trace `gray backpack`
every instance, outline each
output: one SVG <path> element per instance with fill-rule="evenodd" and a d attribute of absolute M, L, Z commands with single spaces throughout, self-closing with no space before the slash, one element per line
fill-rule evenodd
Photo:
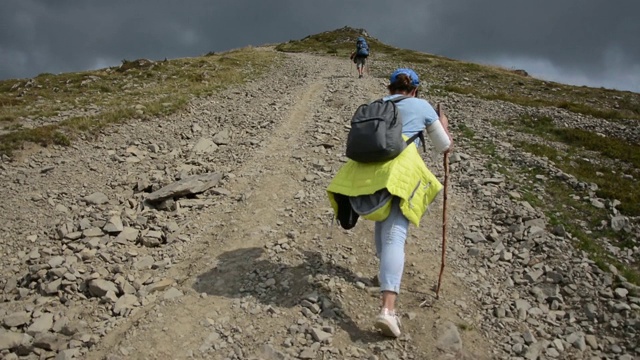
<path fill-rule="evenodd" d="M 377 100 L 369 104 L 362 104 L 356 111 L 352 118 L 346 146 L 346 157 L 357 162 L 367 163 L 388 161 L 399 155 L 407 146 L 418 138 L 420 138 L 424 147 L 424 139 L 423 132 L 419 132 L 405 141 L 402 136 L 402 120 L 397 108 L 396 103 L 407 98 L 407 96 L 400 96 L 386 101 L 382 99 Z"/>

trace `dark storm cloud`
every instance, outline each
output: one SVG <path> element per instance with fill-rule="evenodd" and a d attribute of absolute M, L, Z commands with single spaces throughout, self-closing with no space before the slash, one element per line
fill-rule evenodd
<path fill-rule="evenodd" d="M 432 6 L 432 23 L 426 28 L 430 31 L 439 28 L 437 39 L 425 41 L 432 51 L 459 58 L 492 62 L 533 67 L 536 71 L 577 80 L 582 79 L 588 82 L 589 78 L 612 85 L 610 80 L 617 80 L 640 92 L 640 17 L 640 1 L 628 0 L 609 2 L 598 0 L 531 1 L 505 0 L 479 1 L 470 0 L 458 1 L 442 1 L 439 6 Z"/>
<path fill-rule="evenodd" d="M 607 2 L 600 0 L 527 1 L 521 0 L 430 0 L 413 0 L 392 2 L 376 0 L 269 0 L 185 0 L 181 1 L 157 0 L 111 1 L 81 0 L 1 0 L 0 5 L 0 78 L 27 77 L 43 72 L 73 71 L 116 65 L 123 59 L 145 58 L 158 59 L 191 56 L 249 45 L 280 42 L 347 25 L 366 28 L 371 35 L 393 45 L 473 61 L 526 69 L 532 74 L 563 82 L 640 90 L 640 47 L 636 44 L 640 35 L 640 23 L 637 19 L 640 1 L 622 0 Z"/>

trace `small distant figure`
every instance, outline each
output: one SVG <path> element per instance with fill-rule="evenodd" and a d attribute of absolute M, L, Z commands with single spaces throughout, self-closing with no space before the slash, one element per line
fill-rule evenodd
<path fill-rule="evenodd" d="M 369 55 L 369 47 L 364 37 L 358 37 L 356 44 L 356 51 L 352 52 L 350 58 L 356 65 L 358 72 L 359 78 L 362 78 L 364 73 L 364 69 L 366 65 L 366 60 Z"/>

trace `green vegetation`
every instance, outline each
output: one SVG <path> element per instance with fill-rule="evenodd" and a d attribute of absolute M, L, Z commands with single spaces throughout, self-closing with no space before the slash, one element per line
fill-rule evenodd
<path fill-rule="evenodd" d="M 506 123 L 493 122 L 496 125 L 536 136 L 538 140 L 532 141 L 515 141 L 513 145 L 531 154 L 549 159 L 557 167 L 566 173 L 574 176 L 580 182 L 597 185 L 596 196 L 607 199 L 616 199 L 622 202 L 617 208 L 625 215 L 640 216 L 640 190 L 637 185 L 637 181 L 629 177 L 622 176 L 625 172 L 636 171 L 640 166 L 640 147 L 615 138 L 606 137 L 585 130 L 557 127 L 551 118 L 524 116 Z M 606 249 L 603 240 L 607 240 L 612 244 L 621 248 L 637 246 L 634 235 L 623 231 L 615 232 L 607 226 L 601 227 L 603 222 L 608 223 L 610 210 L 596 208 L 586 201 L 588 194 L 586 190 L 576 190 L 564 182 L 557 179 L 550 179 L 538 183 L 545 191 L 536 191 L 525 185 L 523 189 L 523 198 L 532 205 L 544 210 L 552 225 L 562 225 L 574 238 L 576 248 L 585 251 L 594 262 L 604 270 L 608 270 L 608 264 L 614 265 L 631 283 L 640 284 L 640 268 L 637 263 L 627 264 L 620 261 Z M 527 176 L 531 183 L 537 183 L 534 176 L 539 169 L 522 169 L 511 165 L 511 170 Z"/>
<path fill-rule="evenodd" d="M 30 80 L 10 80 L 0 81 L 0 130 L 10 131 L 0 136 L 0 154 L 9 154 L 22 147 L 26 141 L 46 146 L 50 144 L 69 145 L 74 138 L 83 134 L 92 134 L 110 124 L 119 123 L 135 117 L 143 118 L 170 114 L 183 108 L 194 97 L 213 95 L 229 87 L 260 75 L 276 63 L 278 56 L 274 53 L 248 48 L 220 54 L 208 54 L 202 57 L 153 62 L 146 60 L 129 61 L 123 60 L 121 67 L 92 71 L 57 75 L 42 74 Z M 34 120 L 42 119 L 51 124 L 31 129 L 17 126 L 26 118 Z M 46 121 L 47 118 L 57 116 L 66 111 L 86 113 L 59 121 Z"/>
<path fill-rule="evenodd" d="M 463 123 L 459 123 L 461 124 L 457 124 L 457 130 L 461 136 L 462 136 L 467 139 L 472 140 L 475 136 L 475 131 L 474 131 L 465 124 Z"/>
<path fill-rule="evenodd" d="M 460 330 L 465 331 L 470 331 L 474 330 L 475 327 L 474 326 L 469 324 L 465 322 L 460 322 L 456 324 L 458 325 L 457 326 Z"/>
<path fill-rule="evenodd" d="M 524 131 L 541 136 L 547 139 L 563 143 L 572 147 L 578 147 L 586 150 L 598 152 L 602 155 L 614 160 L 619 160 L 628 163 L 637 168 L 640 168 L 640 145 L 629 143 L 623 139 L 603 136 L 592 132 L 580 129 L 561 127 L 556 127 L 550 117 L 542 117 L 536 118 L 528 116 L 521 116 L 514 124 L 519 130 Z"/>
<path fill-rule="evenodd" d="M 460 143 L 470 145 L 489 157 L 486 164 L 487 168 L 502 174 L 511 181 L 519 184 L 519 191 L 523 199 L 533 206 L 544 211 L 552 226 L 563 226 L 573 237 L 575 248 L 583 251 L 603 270 L 608 271 L 608 266 L 613 265 L 631 282 L 640 285 L 640 266 L 637 262 L 629 264 L 621 261 L 606 248 L 605 241 L 622 249 L 631 248 L 638 245 L 634 234 L 625 231 L 615 232 L 608 226 L 601 225 L 610 221 L 610 209 L 602 209 L 595 207 L 588 201 L 590 189 L 572 186 L 562 180 L 553 178 L 542 181 L 535 177 L 547 171 L 541 167 L 525 168 L 500 155 L 493 142 L 476 136 L 475 132 L 465 124 L 453 124 L 452 130 Z M 597 185 L 596 196 L 606 199 L 616 199 L 622 202 L 616 207 L 625 215 L 640 216 L 640 190 L 635 179 L 621 175 L 638 169 L 638 145 L 627 143 L 621 139 L 609 138 L 589 131 L 557 127 L 551 118 L 523 116 L 507 122 L 491 121 L 493 125 L 506 130 L 513 130 L 530 135 L 528 140 L 512 141 L 512 145 L 521 150 L 549 160 L 558 168 L 591 188 L 591 184 Z"/>
<path fill-rule="evenodd" d="M 606 239 L 613 245 L 623 248 L 637 246 L 633 234 L 622 231 L 617 233 L 608 228 L 601 228 L 601 222 L 610 220 L 607 209 L 598 209 L 583 199 L 587 192 L 581 193 L 558 179 L 537 180 L 535 176 L 543 169 L 533 168 L 525 169 L 516 165 L 506 158 L 496 155 L 488 164 L 489 169 L 498 166 L 500 172 L 512 181 L 520 183 L 520 192 L 523 200 L 543 211 L 549 219 L 551 226 L 561 226 L 573 236 L 575 248 L 583 251 L 603 270 L 608 271 L 608 264 L 614 265 L 623 276 L 632 283 L 640 285 L 640 267 L 636 264 L 627 264 L 620 261 L 605 248 L 602 240 Z M 521 147 L 526 151 L 532 150 L 533 154 L 553 158 L 561 152 L 551 147 L 543 145 L 534 145 L 521 142 L 513 145 Z M 592 230 L 585 230 L 583 225 Z M 522 181 L 522 175 L 526 180 Z"/>
<path fill-rule="evenodd" d="M 493 92 L 487 92 L 481 88 L 469 87 L 464 87 L 453 85 L 447 85 L 443 86 L 436 86 L 436 88 L 449 92 L 453 92 L 467 95 L 471 95 L 488 100 L 496 100 L 514 103 L 520 105 L 532 107 L 555 107 L 590 116 L 612 120 L 633 119 L 640 119 L 640 112 L 637 108 L 637 104 L 629 104 L 629 108 L 615 109 L 601 109 L 582 103 L 568 101 L 561 98 L 547 98 L 526 96 L 515 93 Z"/>
<path fill-rule="evenodd" d="M 637 264 L 631 265 L 622 263 L 613 255 L 605 249 L 600 239 L 607 239 L 613 244 L 623 248 L 633 246 L 632 235 L 625 232 L 614 233 L 610 230 L 595 230 L 588 233 L 578 225 L 576 219 L 586 221 L 591 229 L 596 229 L 601 220 L 608 220 L 607 210 L 598 209 L 583 201 L 575 199 L 570 195 L 571 191 L 566 184 L 551 179 L 545 186 L 546 190 L 544 206 L 546 215 L 549 217 L 551 225 L 563 225 L 566 231 L 573 235 L 576 248 L 586 252 L 593 261 L 602 269 L 608 271 L 608 264 L 614 265 L 624 277 L 633 283 L 640 284 L 640 269 Z"/>
<path fill-rule="evenodd" d="M 546 157 L 553 160 L 554 164 L 564 172 L 572 175 L 583 182 L 596 184 L 598 188 L 595 192 L 598 197 L 609 199 L 616 199 L 622 202 L 617 208 L 625 214 L 633 216 L 640 216 L 640 191 L 638 188 L 637 181 L 621 176 L 619 172 L 613 174 L 610 166 L 598 164 L 597 162 L 589 161 L 583 159 L 576 155 L 575 150 L 567 150 L 562 154 L 557 148 L 542 144 L 534 143 L 519 142 L 516 145 L 522 149 L 537 156 Z"/>
<path fill-rule="evenodd" d="M 538 142 L 520 142 L 516 144 L 525 151 L 552 160 L 558 168 L 565 172 L 573 175 L 581 181 L 598 184 L 597 197 L 620 200 L 622 204 L 618 207 L 623 213 L 634 216 L 640 216 L 640 190 L 637 185 L 637 181 L 632 178 L 622 175 L 640 169 L 640 145 L 629 143 L 622 139 L 603 136 L 586 130 L 561 127 L 555 126 L 552 119 L 547 117 L 536 118 L 528 116 L 524 116 L 501 126 L 508 126 L 519 131 L 535 135 L 548 142 L 561 143 L 563 147 L 553 146 Z"/>
<path fill-rule="evenodd" d="M 348 57 L 355 48 L 355 42 L 358 37 L 362 36 L 360 30 L 349 28 L 345 28 L 334 31 L 330 31 L 308 36 L 300 40 L 293 40 L 277 45 L 276 50 L 283 52 L 300 52 L 316 54 L 320 55 L 327 54 L 338 56 Z M 378 52 L 382 51 L 389 52 L 395 49 L 381 42 L 374 38 L 367 37 L 367 41 L 371 48 Z"/>
<path fill-rule="evenodd" d="M 496 157 L 497 153 L 497 149 L 496 145 L 492 142 L 476 138 L 475 131 L 470 128 L 463 123 L 452 125 L 451 130 L 454 137 L 465 143 L 469 144 L 478 149 L 484 154 L 493 158 L 489 165 L 497 165 L 500 167 L 499 159 L 500 158 Z"/>

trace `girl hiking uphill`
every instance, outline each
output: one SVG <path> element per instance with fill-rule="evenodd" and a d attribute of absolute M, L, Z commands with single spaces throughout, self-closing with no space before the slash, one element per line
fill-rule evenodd
<path fill-rule="evenodd" d="M 410 222 L 417 227 L 429 205 L 444 187 L 427 168 L 418 151 L 417 146 L 420 142 L 416 135 L 426 130 L 436 150 L 441 153 L 447 152 L 452 148 L 453 142 L 448 130 L 448 122 L 444 116 L 441 122 L 438 115 L 427 100 L 416 98 L 420 84 L 418 76 L 412 69 L 398 69 L 391 74 L 388 87 L 389 95 L 381 99 L 381 107 L 393 102 L 402 124 L 402 138 L 409 143 L 393 159 L 382 161 L 360 162 L 350 159 L 339 170 L 327 189 L 328 196 L 334 212 L 344 228 L 354 227 L 358 217 L 375 221 L 374 242 L 379 264 L 378 276 L 381 295 L 381 309 L 375 320 L 375 326 L 386 336 L 397 337 L 401 334 L 399 318 L 396 313 L 395 304 L 400 290 L 405 258 L 404 248 Z M 344 227 L 345 216 L 351 216 L 349 227 Z"/>

